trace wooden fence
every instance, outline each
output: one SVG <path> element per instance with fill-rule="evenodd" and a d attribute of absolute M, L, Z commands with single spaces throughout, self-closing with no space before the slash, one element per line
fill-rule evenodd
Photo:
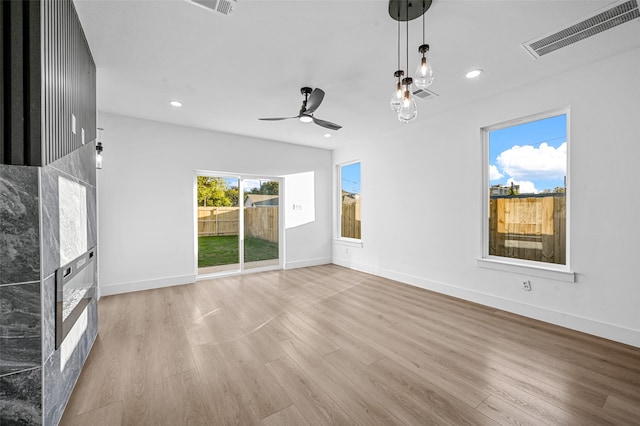
<path fill-rule="evenodd" d="M 235 235 L 239 235 L 239 214 L 240 212 L 238 207 L 204 207 L 198 206 L 198 236 L 214 236 Z M 258 238 L 274 242 L 278 241 L 279 230 L 278 226 L 279 218 L 279 211 L 278 206 L 266 206 L 262 207 L 255 207 L 245 208 L 244 218 L 245 222 L 245 236 Z"/>
<path fill-rule="evenodd" d="M 498 256 L 562 264 L 566 264 L 566 198 L 563 193 L 539 196 L 491 197 L 489 208 L 489 254 Z"/>
<path fill-rule="evenodd" d="M 349 204 L 345 203 L 342 204 L 341 221 L 341 237 L 361 239 L 361 221 L 359 215 L 360 206 L 358 202 Z"/>

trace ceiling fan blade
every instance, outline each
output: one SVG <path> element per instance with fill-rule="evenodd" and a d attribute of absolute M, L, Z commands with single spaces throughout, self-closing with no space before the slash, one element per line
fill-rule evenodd
<path fill-rule="evenodd" d="M 259 120 L 268 121 L 276 121 L 289 119 L 298 118 L 297 116 L 295 117 L 287 117 L 269 118 L 259 118 Z"/>
<path fill-rule="evenodd" d="M 319 119 L 312 117 L 315 124 L 333 130 L 338 130 L 343 127 L 339 125 L 331 122 Z"/>
<path fill-rule="evenodd" d="M 325 93 L 322 89 L 316 88 L 312 92 L 307 101 L 306 107 L 306 111 L 308 114 L 312 114 L 319 107 L 323 100 Z"/>

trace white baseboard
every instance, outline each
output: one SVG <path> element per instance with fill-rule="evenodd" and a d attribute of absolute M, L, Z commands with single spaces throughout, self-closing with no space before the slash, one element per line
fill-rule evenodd
<path fill-rule="evenodd" d="M 196 275 L 183 275 L 185 276 L 168 277 L 148 280 L 100 286 L 99 291 L 100 297 L 131 292 L 146 290 L 171 286 L 196 283 Z"/>
<path fill-rule="evenodd" d="M 292 269 L 307 267 L 323 265 L 332 263 L 331 258 L 327 257 L 322 258 L 308 259 L 299 261 L 287 262 L 283 265 L 285 270 Z"/>
<path fill-rule="evenodd" d="M 348 260 L 334 257 L 332 263 L 341 266 L 411 285 L 454 297 L 488 306 L 526 317 L 550 323 L 570 329 L 615 341 L 640 348 L 640 331 L 627 328 L 553 310 L 542 307 L 526 304 L 497 296 L 426 279 L 420 277 L 378 267 L 352 262 Z"/>

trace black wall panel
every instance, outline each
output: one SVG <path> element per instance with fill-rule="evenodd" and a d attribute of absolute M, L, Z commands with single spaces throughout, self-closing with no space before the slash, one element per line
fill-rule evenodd
<path fill-rule="evenodd" d="M 0 64 L 0 87 L 2 91 L 0 98 L 0 164 L 43 166 L 62 157 L 96 138 L 96 68 L 76 12 L 71 0 L 44 0 L 40 1 L 2 1 L 0 8 L 1 41 Z M 72 128 L 72 115 L 75 116 L 75 134 Z M 85 133 L 83 142 L 82 129 Z"/>
<path fill-rule="evenodd" d="M 43 1 L 43 32 L 44 54 L 43 58 L 44 90 L 43 150 L 44 163 L 48 164 L 83 146 L 82 131 L 84 129 L 84 142 L 88 143 L 96 138 L 96 68 L 72 1 L 64 1 Z M 72 127 L 72 115 L 75 116 L 76 127 L 74 133 Z"/>
<path fill-rule="evenodd" d="M 0 147 L 0 163 L 19 165 L 42 165 L 41 146 L 41 79 L 40 2 L 32 1 L 3 1 L 0 6 L 1 43 L 0 62 L 0 76 L 2 92 L 0 103 L 0 136 L 2 140 Z"/>

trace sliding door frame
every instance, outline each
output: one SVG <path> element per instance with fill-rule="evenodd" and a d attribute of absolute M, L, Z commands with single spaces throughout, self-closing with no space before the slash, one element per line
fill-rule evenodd
<path fill-rule="evenodd" d="M 192 200 L 193 212 L 192 216 L 194 225 L 193 238 L 194 236 L 194 268 L 197 281 L 224 276 L 244 274 L 283 269 L 285 261 L 284 257 L 285 253 L 284 210 L 285 203 L 284 196 L 284 179 L 280 177 L 256 174 L 221 172 L 206 170 L 194 170 L 193 185 L 193 195 Z M 239 211 L 238 241 L 239 247 L 239 268 L 232 270 L 200 274 L 198 272 L 198 211 L 197 176 L 203 176 L 238 179 L 239 188 L 239 197 L 238 201 Z M 244 199 L 245 197 L 244 186 L 244 180 L 270 180 L 278 182 L 278 264 L 252 268 L 246 268 L 244 260 L 244 242 L 245 238 L 244 233 L 245 229 L 244 224 Z"/>

